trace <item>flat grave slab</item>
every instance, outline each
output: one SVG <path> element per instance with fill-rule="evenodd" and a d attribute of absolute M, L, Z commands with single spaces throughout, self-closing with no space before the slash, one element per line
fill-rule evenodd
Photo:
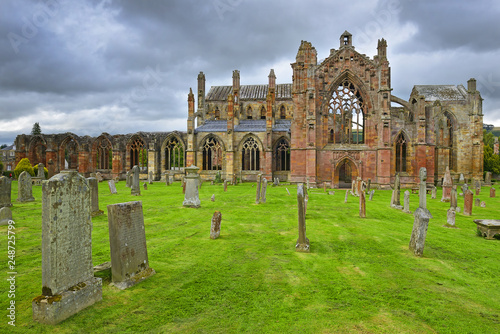
<path fill-rule="evenodd" d="M 500 234 L 500 220 L 484 219 L 477 219 L 473 221 L 477 224 L 477 229 L 481 234 L 483 236 L 487 239 L 494 239 L 494 235 L 499 234 Z"/>

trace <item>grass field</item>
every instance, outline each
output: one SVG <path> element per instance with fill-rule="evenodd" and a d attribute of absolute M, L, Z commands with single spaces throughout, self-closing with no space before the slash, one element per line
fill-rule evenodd
<path fill-rule="evenodd" d="M 255 188 L 249 183 L 232 186 L 225 193 L 222 186 L 205 183 L 200 190 L 201 209 L 182 208 L 183 195 L 180 182 L 168 187 L 163 183 L 154 183 L 138 197 L 131 196 L 123 181 L 117 184 L 118 195 L 110 195 L 106 182 L 99 184 L 100 208 L 107 214 L 106 205 L 137 200 L 143 201 L 147 242 L 150 266 L 158 273 L 134 287 L 122 291 L 110 286 L 110 272 L 103 272 L 103 300 L 55 326 L 41 325 L 32 320 L 31 300 L 41 294 L 41 187 L 34 187 L 35 203 L 17 203 L 17 181 L 12 184 L 13 213 L 16 229 L 16 328 L 7 325 L 7 226 L 0 226 L 1 263 L 0 298 L 1 313 L 0 333 L 33 333 L 311 333 L 500 333 L 500 240 L 486 240 L 477 236 L 473 219 L 487 218 L 500 219 L 500 197 L 489 198 L 489 187 L 483 187 L 480 198 L 486 202 L 486 208 L 474 207 L 472 218 L 457 212 L 456 229 L 445 228 L 447 203 L 440 203 L 441 189 L 436 200 L 427 199 L 428 207 L 434 218 L 430 220 L 423 258 L 414 257 L 408 249 L 414 216 L 389 208 L 391 191 L 376 191 L 372 202 L 367 201 L 367 218 L 361 219 L 358 214 L 358 199 L 349 195 L 348 204 L 344 203 L 345 189 L 330 196 L 321 189 L 310 189 L 306 221 L 311 253 L 295 253 L 295 243 L 298 236 L 296 186 L 268 187 L 267 204 L 255 205 Z M 93 265 L 110 261 L 107 219 L 105 215 L 93 219 Z M 222 212 L 221 238 L 214 240 L 209 239 L 211 218 L 216 209 Z M 413 212 L 418 206 L 418 195 L 412 194 L 410 207 Z M 459 206 L 463 209 L 463 198 L 459 196 Z M 209 200 L 215 193 L 215 203 Z"/>

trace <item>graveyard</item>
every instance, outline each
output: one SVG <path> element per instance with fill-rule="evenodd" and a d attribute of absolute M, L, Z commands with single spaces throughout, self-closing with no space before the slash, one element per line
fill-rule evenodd
<path fill-rule="evenodd" d="M 500 198 L 490 196 L 490 186 L 483 186 L 475 197 L 484 202 L 485 206 L 473 206 L 469 215 L 464 215 L 464 197 L 458 194 L 454 227 L 446 226 L 451 202 L 442 201 L 443 189 L 439 187 L 436 194 L 426 194 L 426 209 L 431 212 L 422 256 L 416 256 L 409 248 L 416 211 L 421 203 L 418 193 L 405 193 L 405 211 L 391 206 L 395 195 L 389 190 L 376 190 L 365 197 L 362 219 L 359 198 L 341 189 L 307 188 L 307 206 L 298 205 L 297 185 L 283 183 L 276 187 L 268 181 L 265 201 L 256 199 L 257 183 L 249 182 L 235 185 L 205 182 L 197 190 L 200 205 L 183 205 L 185 197 L 181 183 L 152 182 L 143 187 L 144 180 L 130 189 L 123 180 L 116 183 L 116 194 L 111 194 L 106 181 L 98 183 L 98 209 L 104 213 L 92 217 L 91 241 L 93 267 L 112 261 L 108 220 L 108 205 L 141 201 L 148 261 L 155 274 L 123 290 L 113 283 L 112 270 L 108 268 L 94 273 L 95 277 L 102 279 L 102 299 L 55 325 L 42 324 L 33 320 L 32 300 L 42 294 L 42 187 L 34 185 L 28 201 L 16 201 L 19 181 L 12 181 L 12 211 L 16 236 L 16 327 L 8 326 L 6 317 L 0 325 L 0 330 L 15 333 L 120 333 L 124 332 L 235 333 L 494 333 L 500 331 L 500 239 L 489 240 L 478 234 L 475 219 L 500 219 Z M 299 238 L 308 238 L 308 252 L 296 251 Z M 298 209 L 305 212 L 305 225 L 299 234 Z M 2 278 L 0 291 L 5 297 L 9 290 L 9 282 Z M 213 237 L 214 212 L 219 212 L 217 224 L 221 231 Z M 7 240 L 8 226 L 0 226 L 1 240 Z M 4 259 L 0 265 L 5 277 L 9 271 Z M 2 298 L 2 309 L 7 309 L 6 298 Z M 401 204 L 406 189 L 401 188 Z M 82 246 L 76 242 L 75 249 Z"/>

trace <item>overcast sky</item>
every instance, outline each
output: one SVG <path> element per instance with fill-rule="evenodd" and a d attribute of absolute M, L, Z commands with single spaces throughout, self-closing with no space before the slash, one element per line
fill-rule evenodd
<path fill-rule="evenodd" d="M 318 60 L 326 59 L 331 48 L 339 49 L 339 36 L 347 29 L 352 35 L 356 50 L 372 58 L 376 53 L 377 39 L 384 37 L 388 43 L 388 59 L 391 66 L 393 94 L 407 101 L 414 84 L 466 84 L 469 78 L 476 77 L 483 99 L 484 123 L 500 126 L 500 2 L 495 0 L 470 1 L 454 0 L 341 0 L 164 0 L 135 1 L 131 0 L 0 0 L 0 144 L 11 144 L 18 134 L 30 134 L 34 122 L 39 122 L 43 133 L 73 132 L 79 135 L 97 136 L 103 132 L 113 134 L 143 131 L 186 131 L 187 97 L 190 86 L 196 91 L 197 75 L 202 70 L 205 74 L 207 91 L 211 85 L 232 85 L 232 70 L 240 70 L 241 84 L 267 84 L 270 69 L 274 68 L 278 83 L 292 83 L 290 63 L 294 62 L 301 39 L 311 42 L 318 52 Z"/>

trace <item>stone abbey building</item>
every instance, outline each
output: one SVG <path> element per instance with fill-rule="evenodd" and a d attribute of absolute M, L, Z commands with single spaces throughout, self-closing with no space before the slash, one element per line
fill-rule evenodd
<path fill-rule="evenodd" d="M 244 181 L 253 181 L 260 172 L 269 180 L 278 177 L 283 181 L 298 182 L 309 181 L 310 185 L 327 185 L 335 188 L 348 186 L 358 176 L 386 188 L 391 184 L 396 173 L 400 173 L 401 183 L 411 186 L 417 184 L 420 167 L 427 167 L 429 183 L 439 182 L 448 166 L 454 179 L 463 174 L 466 179 L 483 179 L 482 100 L 474 79 L 469 80 L 466 87 L 459 85 L 415 85 L 407 100 L 392 95 L 390 66 L 387 57 L 387 42 L 383 39 L 379 40 L 376 55 L 372 58 L 357 52 L 352 44 L 352 35 L 346 31 L 341 35 L 339 49 L 332 49 L 326 59 L 318 63 L 316 49 L 308 42 L 302 41 L 292 66 L 293 72 L 292 83 L 277 84 L 274 70 L 270 71 L 267 84 L 253 85 L 240 85 L 240 71 L 233 71 L 232 85 L 212 87 L 206 92 L 204 73 L 199 74 L 196 95 L 191 91 L 188 96 L 187 132 L 150 133 L 142 132 L 125 135 L 111 135 L 104 133 L 97 137 L 80 137 L 70 133 L 38 136 L 20 135 L 16 138 L 16 161 L 28 156 L 31 163 L 43 162 L 51 175 L 68 168 L 76 169 L 85 176 L 98 171 L 108 178 L 117 177 L 124 178 L 126 172 L 134 165 L 139 165 L 144 176 L 151 170 L 156 180 L 162 179 L 167 171 L 179 179 L 183 173 L 183 167 L 193 164 L 199 167 L 202 178 L 206 180 L 214 179 L 218 172 L 227 180 L 235 176 Z"/>

